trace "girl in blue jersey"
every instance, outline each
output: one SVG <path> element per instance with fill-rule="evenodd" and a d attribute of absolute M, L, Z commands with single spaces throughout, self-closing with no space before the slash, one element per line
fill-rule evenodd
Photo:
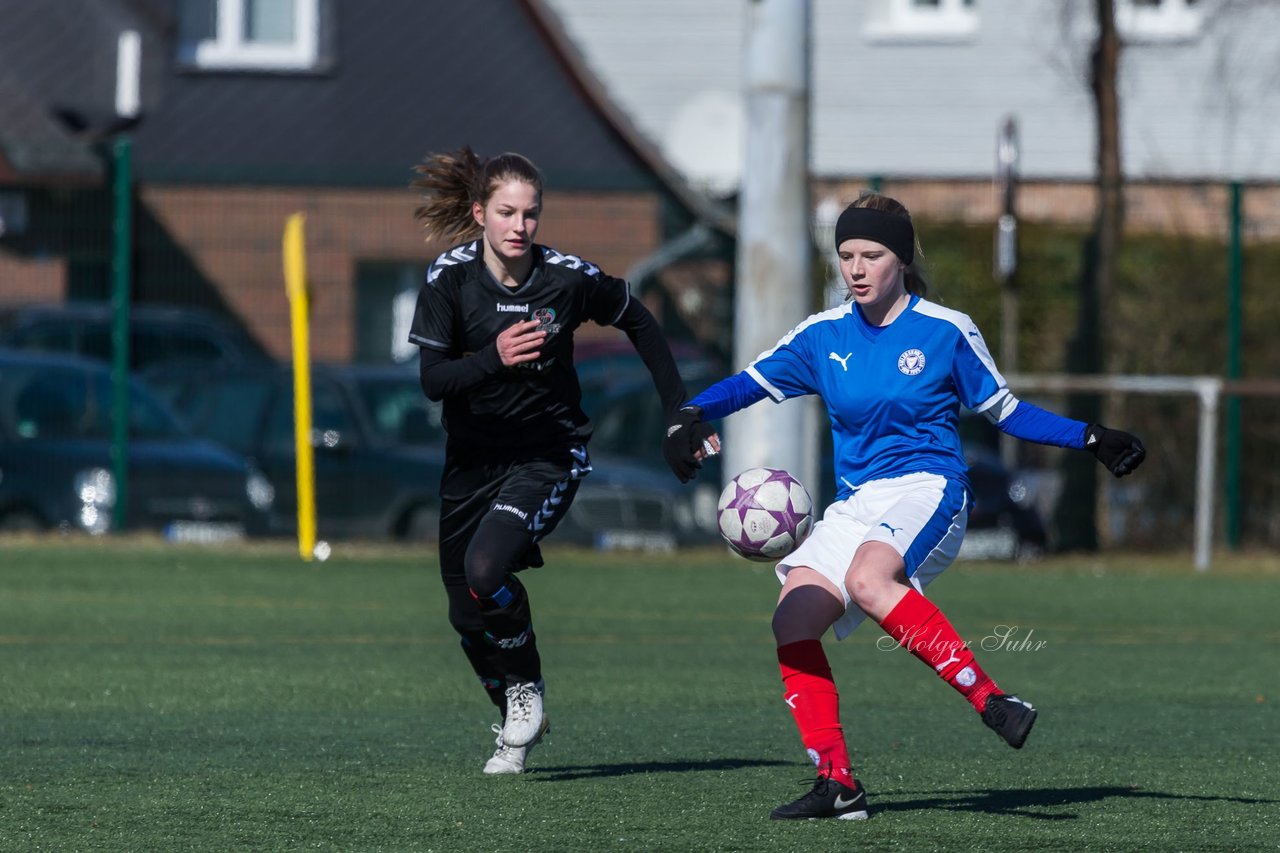
<path fill-rule="evenodd" d="M 663 452 L 679 475 L 718 446 L 718 437 L 703 442 L 706 421 L 720 418 L 767 397 L 777 401 L 812 393 L 822 398 L 832 426 L 837 495 L 807 540 L 776 567 L 783 587 L 772 620 L 786 700 L 819 775 L 810 793 L 771 812 L 774 819 L 819 818 L 861 819 L 867 816 L 867 796 L 853 774 L 839 717 L 838 695 L 820 639 L 831 626 L 841 640 L 868 617 L 966 698 L 985 723 L 1014 748 L 1021 748 L 1038 713 L 1028 702 L 1002 691 L 978 664 L 968 644 L 921 591 L 957 557 L 973 499 L 957 427 L 959 405 L 981 413 L 1007 434 L 1033 442 L 1091 450 L 1117 478 L 1135 470 L 1146 454 L 1135 435 L 1061 417 L 1013 397 L 970 317 L 926 300 L 926 284 L 914 262 L 918 249 L 910 214 L 896 199 L 866 193 L 843 212 L 834 231 L 840 271 L 851 298 L 839 307 L 809 317 L 743 371 L 708 388 L 680 410 L 668 429 Z"/>

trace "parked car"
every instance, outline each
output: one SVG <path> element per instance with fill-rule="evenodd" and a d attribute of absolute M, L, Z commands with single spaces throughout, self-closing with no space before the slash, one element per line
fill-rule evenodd
<path fill-rule="evenodd" d="M 130 370 L 143 373 L 165 364 L 193 363 L 205 366 L 226 366 L 269 363 L 271 359 L 263 347 L 238 326 L 208 311 L 191 307 L 138 304 L 130 307 Z M 108 302 L 71 302 L 57 305 L 35 305 L 8 309 L 0 314 L 0 345 L 21 349 L 69 353 L 109 361 L 113 352 L 114 308 Z"/>
<path fill-rule="evenodd" d="M 592 419 L 594 430 L 590 445 L 593 453 L 626 460 L 630 466 L 644 470 L 662 482 L 664 489 L 673 489 L 688 502 L 687 541 L 718 542 L 717 504 L 722 485 L 722 459 L 718 456 L 705 460 L 694 483 L 685 485 L 678 482 L 664 461 L 661 451 L 661 438 L 666 428 L 666 416 L 652 381 L 641 365 L 641 374 L 605 383 L 584 383 L 583 408 Z M 686 381 L 691 395 L 701 389 L 701 382 Z"/>
<path fill-rule="evenodd" d="M 313 365 L 311 376 L 318 530 L 323 537 L 433 539 L 438 532 L 439 485 L 444 463 L 444 436 L 439 405 L 424 398 L 415 366 Z M 296 529 L 296 475 L 293 427 L 293 380 L 290 368 L 271 371 L 171 371 L 154 374 L 149 380 L 196 433 L 224 443 L 254 459 L 276 486 L 277 499 L 270 523 L 274 534 L 292 534 Z M 661 477 L 646 467 L 591 450 L 594 472 L 584 480 L 572 508 L 554 535 L 554 542 L 604 548 L 665 550 L 699 537 L 689 496 L 671 476 Z"/>
<path fill-rule="evenodd" d="M 575 342 L 574 365 L 585 395 L 641 381 L 652 382 L 647 368 L 628 339 L 619 334 L 604 338 Z M 699 389 L 726 375 L 723 368 L 713 356 L 693 344 L 672 340 L 669 344 L 686 384 Z"/>
<path fill-rule="evenodd" d="M 95 534 L 110 531 L 118 490 L 111 458 L 114 389 L 109 369 L 98 362 L 70 356 L 0 349 L 0 530 L 81 530 Z M 205 541 L 239 537 L 264 531 L 273 494 L 269 482 L 240 455 L 206 440 L 192 438 L 145 386 L 133 381 L 129 389 L 128 495 L 125 528 L 161 531 L 172 539 Z"/>
<path fill-rule="evenodd" d="M 395 367 L 373 370 L 315 365 L 311 374 L 312 414 L 317 530 L 323 538 L 428 539 L 436 537 L 439 509 L 438 486 L 443 463 L 443 433 L 411 370 Z M 295 535 L 297 528 L 297 493 L 293 379 L 291 367 L 277 365 L 265 368 L 192 369 L 188 367 L 157 370 L 147 380 L 194 433 L 250 457 L 273 484 L 277 496 L 268 520 L 270 535 Z"/>

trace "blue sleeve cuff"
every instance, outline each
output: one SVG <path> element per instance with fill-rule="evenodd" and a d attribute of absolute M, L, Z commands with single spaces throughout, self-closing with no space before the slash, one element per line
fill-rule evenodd
<path fill-rule="evenodd" d="M 1003 420 L 995 425 L 1002 431 L 1017 438 L 1043 444 L 1069 448 L 1080 449 L 1084 447 L 1084 435 L 1087 425 L 1083 422 L 1063 417 L 1024 401 L 1019 401 L 1013 411 Z"/>
<path fill-rule="evenodd" d="M 763 399 L 768 395 L 765 389 L 745 372 L 741 372 L 709 386 L 686 405 L 695 405 L 702 409 L 703 420 L 717 420 Z"/>

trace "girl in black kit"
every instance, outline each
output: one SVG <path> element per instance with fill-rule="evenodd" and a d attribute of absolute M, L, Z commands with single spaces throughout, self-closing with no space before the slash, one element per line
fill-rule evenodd
<path fill-rule="evenodd" d="M 452 627 L 459 633 L 464 653 L 505 722 L 494 726 L 498 747 L 483 769 L 488 774 L 522 773 L 530 750 L 550 728 L 543 707 L 544 686 L 527 592 L 514 573 L 543 563 L 537 543 L 557 526 L 591 467 L 586 447 L 592 428 L 580 405 L 581 391 L 573 364 L 573 331 L 586 320 L 623 329 L 650 371 L 665 409 L 671 415 L 686 401 L 686 391 L 661 328 L 643 305 L 630 297 L 627 283 L 578 258 L 534 243 L 541 215 L 542 179 L 536 167 L 522 155 L 509 153 L 482 161 L 466 146 L 458 152 L 431 155 L 417 169 L 413 184 L 426 198 L 415 214 L 431 237 L 463 240 L 434 260 L 421 289 L 409 338 L 420 347 L 421 383 L 428 399 L 443 402 L 443 418 L 448 440 L 441 488 L 440 559 Z"/>

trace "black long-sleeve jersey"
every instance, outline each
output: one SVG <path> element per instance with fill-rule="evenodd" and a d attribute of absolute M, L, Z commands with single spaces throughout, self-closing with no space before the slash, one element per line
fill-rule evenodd
<path fill-rule="evenodd" d="M 653 376 L 664 407 L 672 412 L 687 399 L 686 390 L 660 326 L 639 300 L 632 299 L 626 281 L 604 274 L 597 266 L 542 245 L 533 245 L 533 268 L 526 281 L 514 289 L 500 284 L 483 264 L 483 240 L 473 240 L 442 253 L 430 267 L 420 291 L 409 340 L 420 347 L 422 384 L 427 397 L 444 402 L 443 420 L 451 448 L 500 452 L 585 441 L 591 436 L 591 423 L 581 407 L 581 390 L 573 361 L 573 331 L 585 321 L 614 326 L 626 332 Z M 495 341 L 502 330 L 526 319 L 536 319 L 547 335 L 537 360 L 512 367 L 502 366 Z"/>

